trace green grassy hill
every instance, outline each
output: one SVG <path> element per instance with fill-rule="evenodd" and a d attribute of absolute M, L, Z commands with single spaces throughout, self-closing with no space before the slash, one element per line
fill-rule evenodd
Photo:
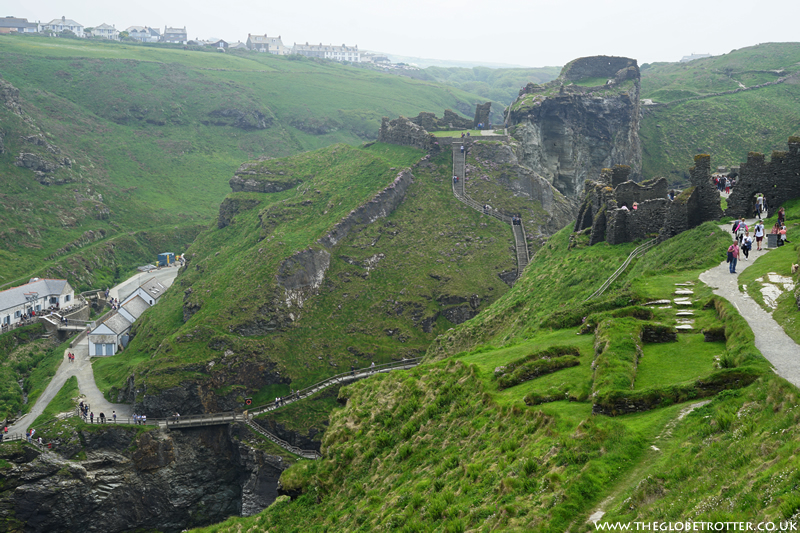
<path fill-rule="evenodd" d="M 227 182 L 241 162 L 254 158 L 284 156 L 340 142 L 355 144 L 376 138 L 382 116 L 415 115 L 421 111 L 441 113 L 446 107 L 472 115 L 474 104 L 485 99 L 450 87 L 358 69 L 332 62 L 254 53 L 225 54 L 209 51 L 97 41 L 0 35 L 0 132 L 0 211 L 0 285 L 28 275 L 69 243 L 80 242 L 86 232 L 105 232 L 99 240 L 108 240 L 130 231 L 156 230 L 209 223 L 229 189 Z M 15 165 L 21 152 L 35 155 L 26 168 Z M 151 261 L 153 257 L 136 257 L 133 263 Z"/>
<path fill-rule="evenodd" d="M 687 63 L 657 63 L 641 66 L 641 98 L 652 100 L 662 106 L 645 106 L 640 133 L 643 149 L 643 172 L 646 177 L 664 176 L 674 183 L 685 181 L 692 156 L 698 153 L 710 153 L 716 166 L 736 166 L 745 160 L 749 151 L 768 153 L 774 150 L 785 150 L 787 137 L 800 133 L 800 43 L 768 43 L 733 51 L 725 55 L 695 60 Z M 728 94 L 714 95 L 778 80 L 787 76 L 791 77 L 780 84 Z"/>
<path fill-rule="evenodd" d="M 200 387 L 204 410 L 238 407 L 245 395 L 266 402 L 281 394 L 350 368 L 423 354 L 433 337 L 482 310 L 509 289 L 499 275 L 515 270 L 511 228 L 456 201 L 451 190 L 451 158 L 449 153 L 426 159 L 413 168 L 414 181 L 400 206 L 384 219 L 358 226 L 330 250 L 330 265 L 319 288 L 303 294 L 303 305 L 283 305 L 288 293 L 275 282 L 278 275 L 285 275 L 284 261 L 300 250 L 322 250 L 317 241 L 345 216 L 393 181 L 402 168 L 415 165 L 424 154 L 414 149 L 376 144 L 362 149 L 339 145 L 297 156 L 257 163 L 261 173 L 298 184 L 289 190 L 276 193 L 235 192 L 228 196 L 222 208 L 234 213 L 227 226 L 204 231 L 187 252 L 189 263 L 165 298 L 137 322 L 134 341 L 121 355 L 94 363 L 98 384 L 115 398 L 131 375 L 152 400 L 170 389 Z M 177 402 L 183 412 L 197 411 L 198 405 Z"/>
<path fill-rule="evenodd" d="M 202 531 L 222 532 L 255 529 L 274 531 L 501 531 L 581 532 L 595 530 L 587 521 L 594 511 L 606 512 L 605 520 L 779 520 L 796 516 L 800 502 L 793 494 L 797 460 L 791 440 L 796 419 L 796 390 L 775 375 L 753 345 L 752 332 L 732 306 L 714 296 L 698 279 L 699 272 L 717 264 L 730 238 L 715 225 L 707 223 L 652 248 L 598 301 L 582 302 L 634 246 L 569 246 L 569 228 L 559 233 L 539 253 L 516 286 L 475 319 L 441 335 L 429 351 L 429 362 L 410 371 L 379 375 L 341 389 L 340 396 L 348 405 L 334 411 L 322 442 L 323 460 L 299 462 L 281 476 L 282 487 L 289 493 L 257 516 L 233 519 Z M 676 325 L 675 309 L 641 304 L 672 295 L 677 283 L 694 282 L 694 330 L 662 343 L 637 331 L 666 332 Z M 591 413 L 612 395 L 644 406 L 640 412 L 610 416 Z M 725 340 L 706 342 L 701 330 L 724 332 Z M 706 386 L 725 382 L 721 393 L 709 396 Z"/>

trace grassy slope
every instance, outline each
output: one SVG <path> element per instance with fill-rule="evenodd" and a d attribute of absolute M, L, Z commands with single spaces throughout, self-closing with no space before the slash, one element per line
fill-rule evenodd
<path fill-rule="evenodd" d="M 119 357 L 95 363 L 95 375 L 102 390 L 121 386 L 133 371 L 154 390 L 174 386 L 188 378 L 207 380 L 213 374 L 204 365 L 210 361 L 219 362 L 228 348 L 237 354 L 234 366 L 243 360 L 279 363 L 278 370 L 298 388 L 348 368 L 423 353 L 432 338 L 453 325 L 441 315 L 433 322 L 430 334 L 422 331 L 422 321 L 456 305 L 453 300 L 476 298 L 482 308 L 509 289 L 496 274 L 513 268 L 512 237 L 509 227 L 471 210 L 455 200 L 450 187 L 451 161 L 447 153 L 414 170 L 415 180 L 402 204 L 388 218 L 355 230 L 332 251 L 331 264 L 318 295 L 305 302 L 297 320 L 286 331 L 246 338 L 230 332 L 259 314 L 258 309 L 272 301 L 277 265 L 296 250 L 306 248 L 351 210 L 394 179 L 401 168 L 417 161 L 421 154 L 417 150 L 377 144 L 363 150 L 342 145 L 267 164 L 281 167 L 288 175 L 314 176 L 294 189 L 277 194 L 235 193 L 229 197 L 260 202 L 236 216 L 234 223 L 221 230 L 214 228 L 202 234 L 191 248 L 188 269 L 176 280 L 176 291 L 170 293 L 140 321 L 134 342 Z M 185 290 L 201 308 L 185 325 L 181 318 Z M 373 270 L 364 269 L 364 260 L 384 254 Z M 265 229 L 259 222 L 259 213 L 266 220 L 279 221 Z M 257 395 L 257 390 L 240 391 Z"/>
<path fill-rule="evenodd" d="M 469 110 L 481 98 L 452 88 L 353 68 L 331 62 L 300 61 L 264 54 L 226 54 L 95 41 L 0 36 L 0 70 L 4 79 L 20 89 L 24 112 L 34 121 L 32 126 L 3 107 L 0 116 L 4 125 L 6 152 L 0 155 L 2 174 L 2 210 L 0 268 L 7 281 L 29 273 L 31 267 L 88 230 L 104 229 L 111 235 L 127 231 L 206 222 L 212 218 L 228 190 L 227 181 L 241 162 L 259 156 L 282 156 L 339 142 L 355 143 L 376 137 L 381 116 L 414 115 L 421 111 L 441 112 L 446 108 Z M 74 161 L 70 175 L 76 183 L 43 187 L 34 180 L 31 172 L 13 165 L 16 154 L 33 148 L 20 137 L 39 133 Z M 232 126 L 233 119 L 209 116 L 213 111 L 232 110 L 248 113 L 261 112 L 269 126 L 265 129 L 244 129 Z M 98 210 L 111 210 L 108 219 L 98 219 Z"/>
<path fill-rule="evenodd" d="M 655 108 L 645 107 L 640 134 L 643 146 L 643 172 L 645 176 L 664 175 L 675 183 L 684 180 L 693 155 L 700 153 L 711 153 L 715 165 L 735 166 L 744 160 L 749 151 L 768 153 L 774 150 L 785 150 L 787 137 L 800 133 L 800 80 L 794 79 L 777 86 L 674 104 Z M 783 76 L 800 71 L 800 43 L 769 43 L 733 51 L 728 54 L 684 63 L 653 64 L 642 68 L 641 96 L 664 104 L 683 98 L 738 89 L 740 83 L 748 87 L 775 80 Z M 783 69 L 780 73 L 768 72 Z"/>
<path fill-rule="evenodd" d="M 508 311 L 506 329 L 495 330 L 484 340 L 501 339 L 518 330 L 528 335 L 496 349 L 487 344 L 444 361 L 425 364 L 409 372 L 377 376 L 342 389 L 340 396 L 348 399 L 347 407 L 334 412 L 323 442 L 324 460 L 298 463 L 281 477 L 283 487 L 303 493 L 292 501 L 282 500 L 258 516 L 232 520 L 203 530 L 211 533 L 263 528 L 272 531 L 372 531 L 383 528 L 401 531 L 588 531 L 587 516 L 609 495 L 615 498 L 603 506 L 613 519 L 750 519 L 793 515 L 800 503 L 789 496 L 795 478 L 783 475 L 771 481 L 767 473 L 787 472 L 798 464 L 781 431 L 796 423 L 796 394 L 790 394 L 784 381 L 768 374 L 744 390 L 723 392 L 709 406 L 679 423 L 678 415 L 686 403 L 619 417 L 592 416 L 588 399 L 526 407 L 522 400 L 529 392 L 567 385 L 572 398 L 577 388 L 592 388 L 593 336 L 576 334 L 580 327 L 540 327 L 539 320 L 563 306 L 576 305 L 581 293 L 563 291 L 547 293 L 547 300 L 524 286 L 525 279 L 557 277 L 569 257 L 586 264 L 624 259 L 626 247 L 543 248 L 537 267 L 485 313 Z M 695 281 L 696 328 L 719 327 L 722 318 L 705 306 L 711 291 L 697 282 L 698 273 L 717 261 L 728 236 L 709 235 L 710 223 L 661 244 L 618 283 L 629 288 L 628 297 L 616 298 L 618 307 L 638 298 L 670 297 L 677 281 Z M 646 345 L 636 386 L 668 385 L 703 376 L 714 370 L 714 352 L 745 348 L 739 344 L 703 343 L 701 333 L 691 333 L 672 344 Z M 494 369 L 548 346 L 575 345 L 581 352 L 579 365 L 498 392 Z M 674 309 L 654 309 L 656 322 L 674 326 Z M 521 301 L 524 295 L 536 304 L 508 309 L 509 301 Z M 768 470 L 756 474 L 746 466 L 754 458 Z M 687 262 L 680 249 L 705 257 Z M 736 504 L 731 507 L 717 496 L 721 486 L 724 496 Z M 554 246 L 565 239 L 560 233 L 551 241 Z M 588 323 L 602 320 L 594 317 L 587 307 Z M 464 335 L 468 325 L 462 325 L 454 335 Z M 767 493 L 775 498 L 756 498 L 756 493 Z M 694 489 L 695 473 L 702 490 Z M 759 492 L 748 486 L 753 479 Z M 694 490 L 683 490 L 688 482 Z"/>

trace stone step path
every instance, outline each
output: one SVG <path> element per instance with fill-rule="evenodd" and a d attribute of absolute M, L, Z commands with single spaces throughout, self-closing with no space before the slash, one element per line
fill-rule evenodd
<path fill-rule="evenodd" d="M 467 195 L 465 188 L 466 166 L 466 152 L 462 154 L 460 149 L 462 144 L 459 140 L 452 143 L 453 161 L 453 175 L 458 177 L 458 182 L 453 184 L 453 191 L 456 198 L 470 207 L 486 215 L 491 216 L 507 224 L 511 225 L 514 238 L 517 261 L 517 279 L 521 276 L 522 272 L 529 262 L 529 256 L 525 232 L 521 220 L 519 225 L 512 224 L 512 218 L 498 212 L 494 209 L 487 210 Z"/>
<path fill-rule="evenodd" d="M 246 423 L 252 430 L 264 436 L 274 443 L 290 452 L 303 458 L 315 460 L 321 458 L 321 454 L 313 450 L 303 450 L 290 444 L 264 429 L 259 425 L 248 419 Z"/>

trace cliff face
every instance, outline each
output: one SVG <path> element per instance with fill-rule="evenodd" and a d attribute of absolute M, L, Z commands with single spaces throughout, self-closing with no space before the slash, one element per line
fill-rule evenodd
<path fill-rule="evenodd" d="M 598 177 L 601 169 L 624 163 L 632 168 L 634 178 L 639 176 L 641 165 L 641 148 L 638 134 L 640 113 L 639 102 L 640 80 L 638 65 L 634 59 L 597 56 L 578 59 L 565 66 L 559 78 L 542 86 L 530 84 L 520 91 L 520 96 L 509 109 L 507 120 L 510 132 L 521 144 L 518 150 L 519 161 L 542 176 L 567 197 L 574 198 L 581 194 L 585 179 Z"/>
<path fill-rule="evenodd" d="M 79 531 L 108 533 L 137 530 L 179 531 L 223 520 L 232 515 L 248 515 L 261 511 L 278 496 L 278 477 L 288 465 L 282 460 L 247 446 L 232 437 L 247 438 L 247 429 L 225 426 L 167 432 L 149 431 L 138 434 L 133 428 L 109 427 L 79 432 L 57 445 L 54 452 L 42 452 L 23 445 L 5 445 L 0 452 L 11 467 L 3 470 L 4 482 L 0 489 L 0 515 L 11 530 L 60 532 Z M 73 461 L 64 459 L 80 451 L 86 453 L 86 460 Z"/>

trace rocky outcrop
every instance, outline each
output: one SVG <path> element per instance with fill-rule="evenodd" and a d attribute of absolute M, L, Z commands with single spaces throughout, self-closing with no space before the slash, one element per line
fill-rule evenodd
<path fill-rule="evenodd" d="M 153 530 L 176 532 L 221 521 L 232 515 L 249 515 L 260 511 L 277 498 L 279 475 L 288 465 L 278 457 L 268 455 L 242 442 L 252 437 L 246 428 L 223 426 L 164 432 L 153 430 L 139 433 L 135 430 L 112 427 L 76 432 L 57 441 L 53 452 L 41 452 L 30 447 L 4 446 L 0 454 L 12 467 L 3 470 L 4 482 L 0 488 L 0 517 L 15 530 L 37 532 L 56 532 L 79 531 L 109 533 L 137 530 Z M 81 451 L 87 459 L 75 461 L 65 460 Z"/>
<path fill-rule="evenodd" d="M 273 124 L 274 120 L 271 114 L 267 115 L 261 111 L 252 109 L 246 110 L 231 108 L 223 108 L 212 111 L 208 114 L 209 120 L 200 121 L 205 125 L 230 126 L 248 131 L 255 130 L 261 130 L 269 128 Z"/>
<path fill-rule="evenodd" d="M 639 69 L 634 59 L 597 56 L 576 60 L 564 67 L 559 78 L 542 86 L 530 84 L 521 91 L 519 97 L 509 109 L 506 121 L 511 133 L 522 144 L 517 153 L 521 162 L 542 176 L 567 197 L 574 198 L 582 193 L 584 180 L 599 174 L 602 168 L 609 168 L 616 164 L 631 165 L 633 178 L 638 177 L 641 167 L 641 148 L 638 134 L 640 113 L 639 92 Z M 586 87 L 575 84 L 590 78 L 606 78 L 607 82 L 595 87 Z"/>
<path fill-rule="evenodd" d="M 528 198 L 531 202 L 532 211 L 539 211 L 533 207 L 537 201 L 546 213 L 545 217 L 524 217 L 527 231 L 531 237 L 551 235 L 562 228 L 574 218 L 576 210 L 576 202 L 560 193 L 552 184 L 537 173 L 520 163 L 513 146 L 506 143 L 467 142 L 471 158 L 484 166 L 494 169 L 495 180 L 515 197 Z M 475 181 L 484 178 L 478 173 L 472 172 L 468 186 L 471 188 Z M 534 218 L 540 219 L 534 222 Z"/>
<path fill-rule="evenodd" d="M 275 193 L 284 191 L 295 187 L 302 182 L 302 178 L 296 176 L 288 175 L 282 171 L 275 173 L 262 163 L 268 160 L 260 160 L 243 163 L 236 171 L 234 177 L 229 180 L 229 183 L 233 192 L 246 192 Z"/>
<path fill-rule="evenodd" d="M 438 149 L 438 143 L 435 137 L 427 132 L 424 128 L 408 119 L 403 117 L 391 120 L 387 117 L 383 117 L 379 135 L 378 142 L 393 144 L 404 146 L 410 146 L 427 151 Z"/>
<path fill-rule="evenodd" d="M 258 200 L 250 199 L 233 198 L 227 197 L 220 205 L 217 227 L 221 230 L 232 223 L 235 216 L 241 212 L 249 210 L 253 208 L 259 204 Z"/>
<path fill-rule="evenodd" d="M 346 217 L 334 226 L 330 232 L 318 241 L 323 246 L 329 249 L 336 245 L 341 239 L 345 238 L 355 225 L 372 223 L 381 218 L 385 217 L 393 212 L 402 201 L 409 186 L 413 181 L 414 177 L 410 170 L 406 169 L 399 173 L 393 182 L 373 197 L 370 201 L 355 209 Z"/>
<path fill-rule="evenodd" d="M 53 254 L 47 257 L 48 261 L 87 245 L 105 238 L 107 234 L 106 230 L 102 229 L 96 230 L 89 230 L 83 233 L 81 237 L 71 242 L 58 250 Z"/>
<path fill-rule="evenodd" d="M 285 291 L 285 304 L 287 308 L 294 306 L 302 308 L 304 301 L 318 290 L 322 283 L 325 273 L 330 265 L 331 254 L 326 250 L 321 250 L 309 248 L 296 253 L 281 263 L 277 276 L 278 285 Z"/>

